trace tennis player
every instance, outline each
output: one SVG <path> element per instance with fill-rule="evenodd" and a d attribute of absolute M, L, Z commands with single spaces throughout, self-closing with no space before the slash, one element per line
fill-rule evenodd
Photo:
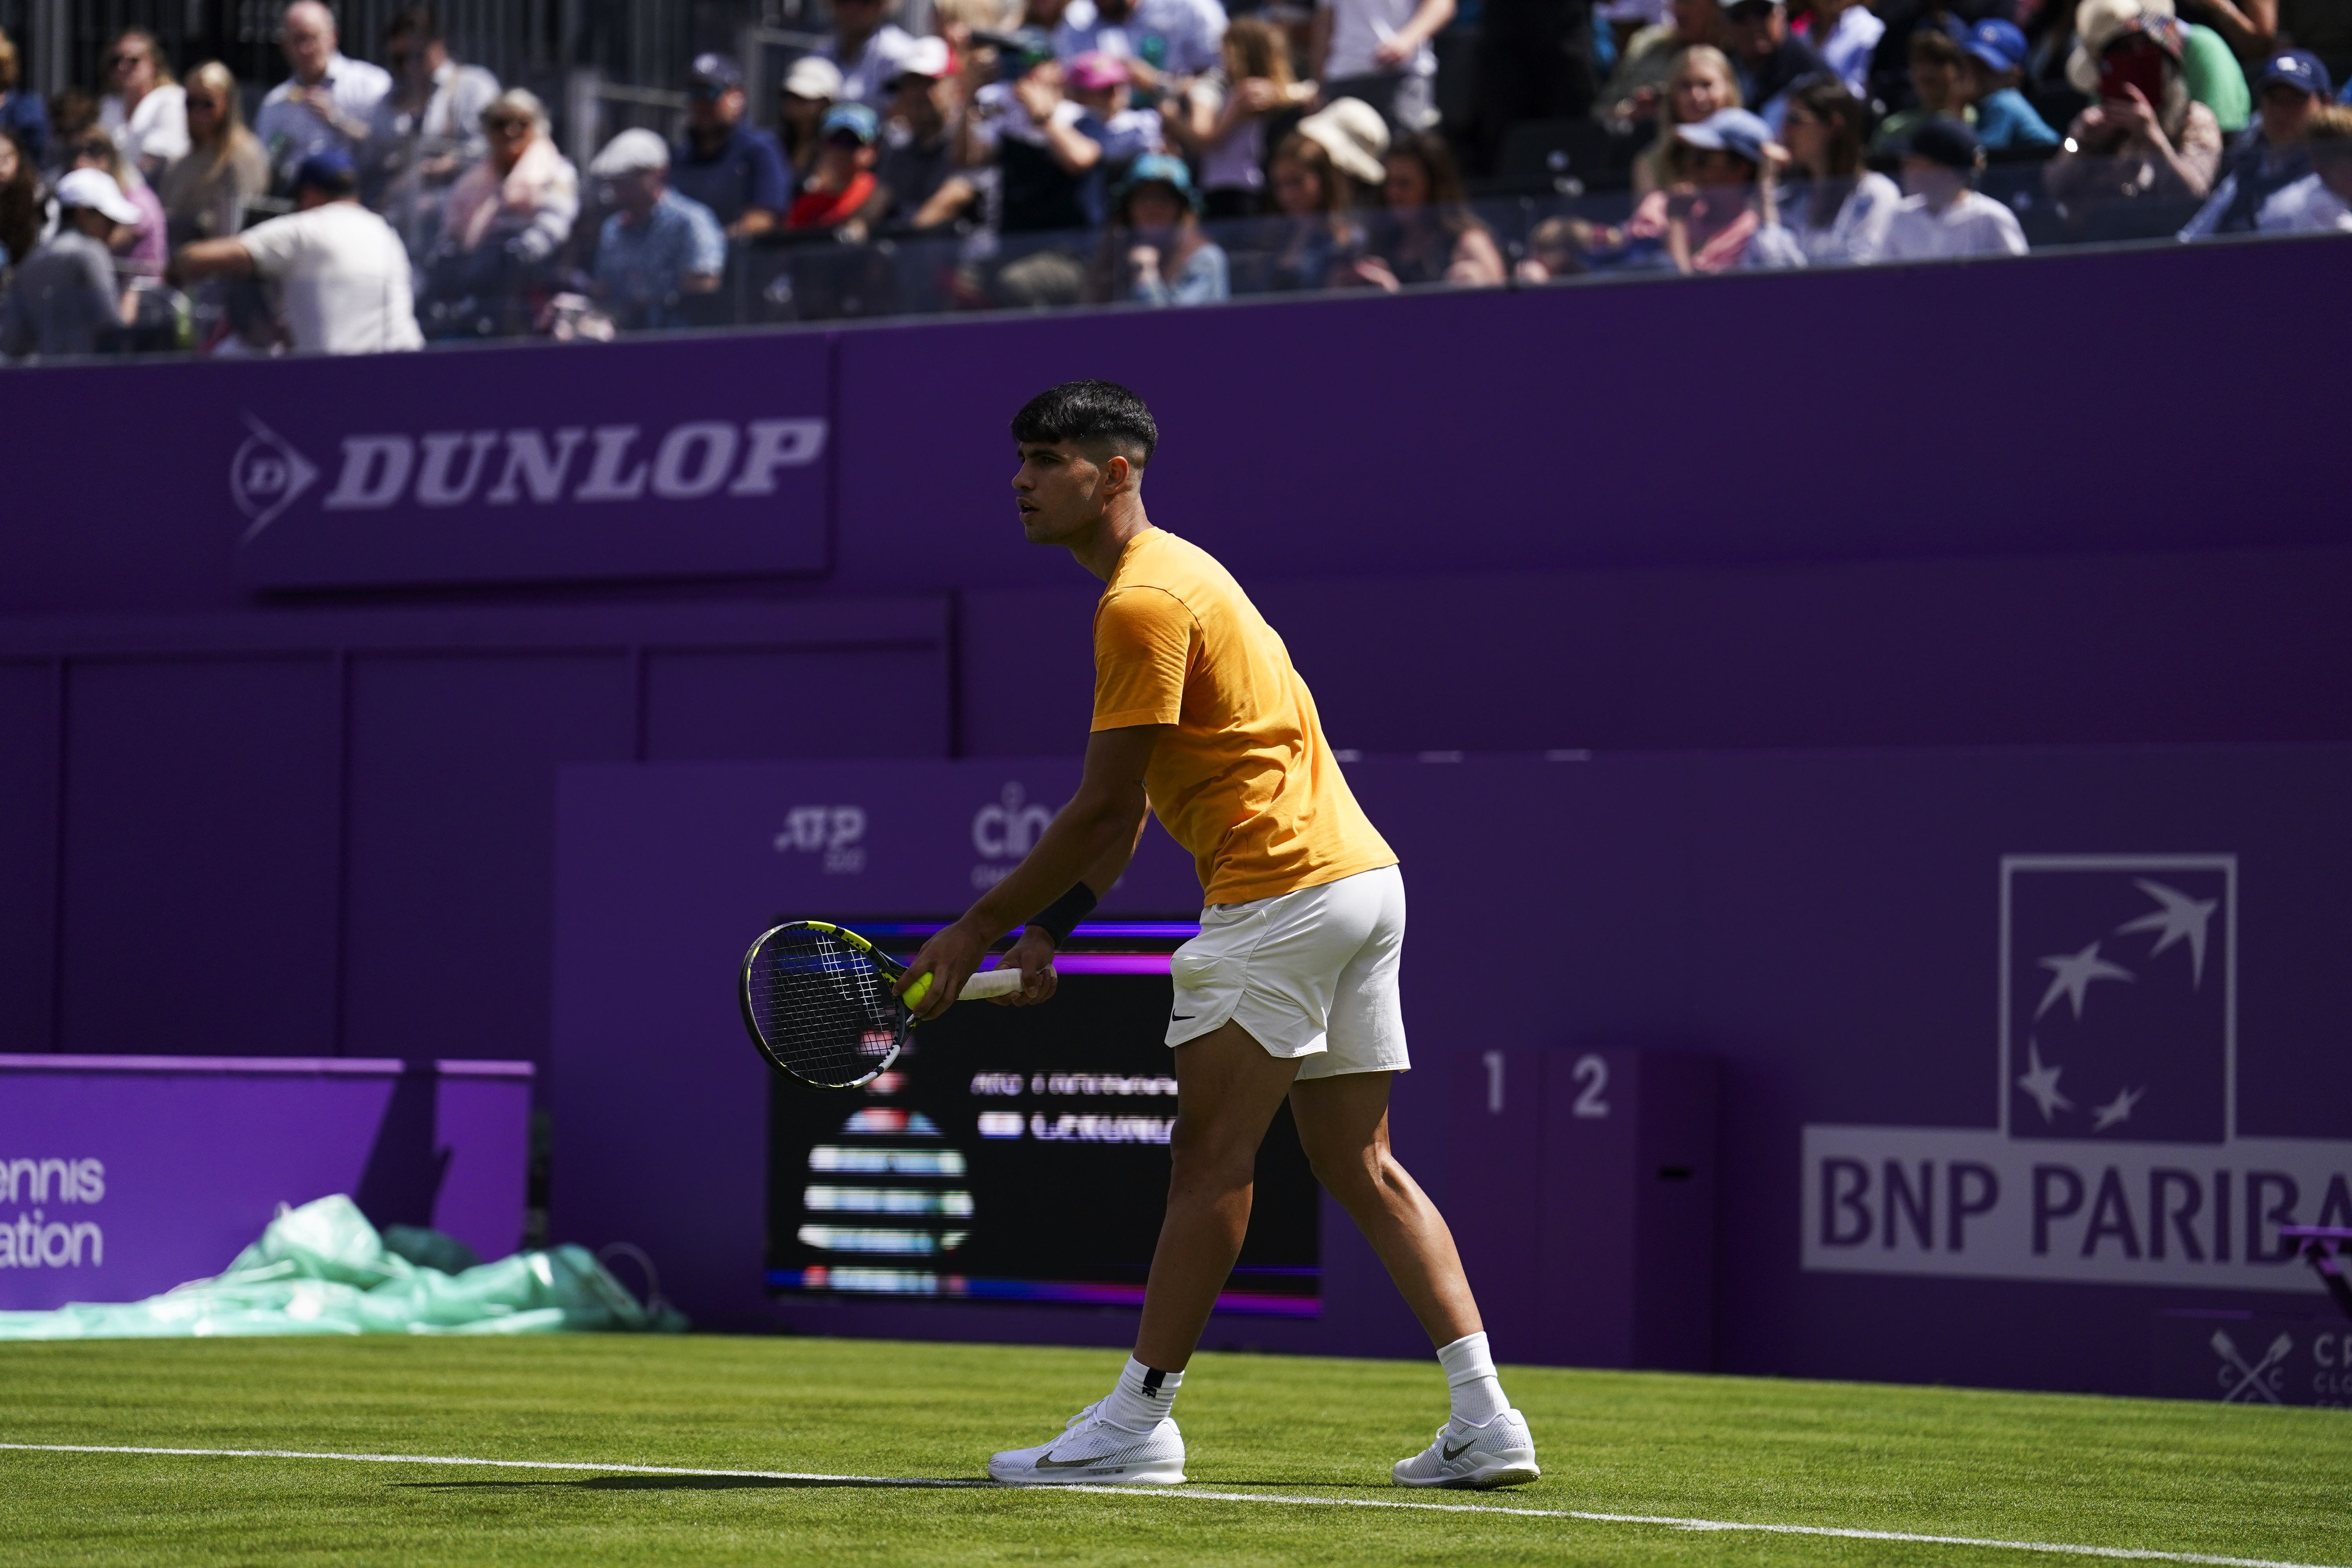
<path fill-rule="evenodd" d="M 1393 1466 L 1402 1485 L 1484 1487 L 1526 1483 L 1539 1474 L 1527 1421 L 1507 1401 L 1447 1224 L 1390 1151 L 1386 1111 L 1393 1075 L 1409 1068 L 1397 984 L 1406 905 L 1397 858 L 1352 797 L 1283 643 L 1217 560 L 1148 520 L 1140 489 L 1159 433 L 1142 400 L 1114 383 L 1080 380 L 1040 394 L 1012 422 L 1020 464 L 1012 484 L 1027 541 L 1064 548 L 1107 585 L 1095 613 L 1096 701 L 1081 784 L 1023 861 L 913 959 L 900 989 L 926 972 L 939 976 L 917 1015 L 942 1013 L 995 942 L 1019 928 L 1010 956 L 1024 978 L 1014 1005 L 1050 998 L 1055 949 L 1124 871 L 1150 810 L 1195 858 L 1205 898 L 1201 933 L 1172 956 L 1173 1002 L 1168 1030 L 1179 1088 L 1169 1194 L 1134 1352 L 1108 1396 L 1079 1413 L 1054 1442 L 994 1455 L 991 1477 L 1020 1483 L 1181 1483 L 1186 1450 L 1171 1413 L 1188 1363 L 1245 1238 L 1257 1146 L 1286 1096 L 1311 1167 L 1373 1245 L 1435 1347 L 1451 1391 L 1451 1416 L 1429 1448 Z"/>

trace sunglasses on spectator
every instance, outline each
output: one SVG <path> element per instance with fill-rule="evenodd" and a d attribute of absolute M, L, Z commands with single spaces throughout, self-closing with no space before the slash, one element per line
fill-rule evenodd
<path fill-rule="evenodd" d="M 824 143 L 829 146 L 853 151 L 864 148 L 867 143 L 863 138 L 851 132 L 837 132 L 824 138 Z"/>
<path fill-rule="evenodd" d="M 528 119 L 509 116 L 485 119 L 484 123 L 486 130 L 496 132 L 528 129 L 531 123 Z"/>
<path fill-rule="evenodd" d="M 143 52 L 134 51 L 118 52 L 110 57 L 108 62 L 110 68 L 118 70 L 137 66 L 145 62 L 147 58 Z"/>
<path fill-rule="evenodd" d="M 1729 19 L 1740 22 L 1754 22 L 1767 20 L 1777 7 L 1768 0 L 1741 0 L 1741 3 L 1730 6 L 1723 14 Z"/>

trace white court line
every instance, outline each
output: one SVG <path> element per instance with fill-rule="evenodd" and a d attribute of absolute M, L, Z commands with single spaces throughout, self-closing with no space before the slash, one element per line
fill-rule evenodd
<path fill-rule="evenodd" d="M 793 1481 L 934 1489 L 979 1489 L 1021 1491 L 1025 1494 L 1075 1493 L 1127 1498 L 1382 1509 L 1572 1520 L 1590 1522 L 1651 1525 L 1702 1531 L 1740 1531 L 1984 1548 L 2106 1559 L 2189 1563 L 2222 1568 L 2323 1568 L 2326 1565 L 2180 1552 L 1952 1536 L 1825 1526 L 1733 1521 L 1433 1501 L 1211 1491 L 1188 1488 L 1069 1485 L 1014 1489 L 982 1479 L 884 1477 L 824 1473 L 694 1468 L 629 1464 L 406 1455 L 0 1442 L 1 1451 L 218 1458 L 300 1459 Z"/>

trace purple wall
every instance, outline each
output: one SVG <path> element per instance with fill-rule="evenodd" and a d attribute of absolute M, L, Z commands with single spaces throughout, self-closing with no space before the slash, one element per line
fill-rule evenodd
<path fill-rule="evenodd" d="M 2352 748 L 1791 752 L 1351 766 L 1350 783 L 1402 857 L 1415 912 L 1403 979 L 1416 1070 L 1399 1083 L 1394 1131 L 1401 1156 L 1452 1212 L 1468 1264 L 1512 1358 L 1691 1365 L 1748 1373 L 2147 1393 L 2158 1312 L 2329 1311 L 2309 1272 L 2276 1253 L 2275 1223 L 2352 1223 L 2352 1058 L 2332 1047 L 2352 1026 L 2334 958 L 2352 937 L 2340 890 L 2352 873 L 2339 804 L 2352 785 Z M 771 1309 L 761 1299 L 763 1069 L 742 1038 L 732 994 L 734 955 L 772 914 L 952 910 L 968 896 L 971 810 L 1013 776 L 1037 799 L 1068 787 L 1067 762 L 569 769 L 560 827 L 555 1234 L 647 1247 L 671 1295 L 703 1321 L 740 1327 L 783 1320 L 842 1331 L 1115 1339 L 1125 1320 L 950 1305 Z M 2004 952 L 2004 857 L 2129 857 L 2066 873 L 2130 914 L 2153 906 L 2137 883 L 2181 853 L 2228 857 L 2233 868 L 2192 993 L 2189 950 L 2113 931 L 2101 940 L 2175 1016 L 2201 994 L 2226 1007 L 2235 1123 L 2204 1142 L 2162 1138 L 2158 1116 L 2215 1108 L 2165 1062 L 2198 1043 L 2136 1036 L 2130 1064 L 2149 1096 L 2138 1119 L 2093 1126 L 2094 1096 L 2112 1089 L 2071 1053 L 2081 1110 L 2042 1134 L 2000 1057 L 2000 978 L 2045 983 L 2044 945 Z M 1874 1138 L 1911 1171 L 1960 1136 L 1977 1161 L 2009 1167 L 2007 1206 L 1976 1221 L 1976 1250 L 1907 1245 L 1895 1222 L 1823 1258 L 1809 1253 L 1806 1149 L 1818 1137 Z M 2228 1208 L 2235 1249 L 2156 1246 L 2144 1184 L 2135 1177 L 2102 1237 L 2088 1208 L 2053 1217 L 2054 1247 L 1987 1263 L 1988 1229 L 2028 1205 L 2026 1163 L 2067 1166 L 2095 1184 L 2137 1161 L 2179 1168 L 2219 1160 L 2250 1186 L 2254 1171 L 2300 1173 L 2287 1213 Z M 1326 1316 L 1256 1341 L 1339 1353 L 1411 1353 L 1414 1331 L 1344 1219 L 1326 1215 Z M 866 818 L 865 869 L 837 876 L 772 842 L 792 805 L 855 803 Z M 1573 1060 L 1604 1057 L 1621 1120 L 1577 1135 Z M 1156 832 L 1117 910 L 1160 909 L 1182 865 Z M 1546 1114 L 1491 1112 L 1487 1052 L 1503 1052 Z M 1720 1066 L 1713 1147 L 1699 1150 L 1713 1074 L 1666 1087 L 1686 1051 Z M 1692 1166 L 1694 1183 L 1646 1196 L 1627 1177 L 1661 1163 Z M 1678 1259 L 1657 1250 L 1708 1229 L 1687 1205 L 1698 1194 L 1715 1223 L 1707 1257 Z M 2054 1059 L 2066 1042 L 2062 1017 L 2039 1026 Z"/>

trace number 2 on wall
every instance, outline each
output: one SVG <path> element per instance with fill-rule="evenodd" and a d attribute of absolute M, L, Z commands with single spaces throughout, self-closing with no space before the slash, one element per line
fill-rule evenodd
<path fill-rule="evenodd" d="M 1610 1115 L 1610 1106 L 1601 1097 L 1608 1082 L 1609 1073 L 1605 1060 L 1598 1054 L 1586 1054 L 1574 1062 L 1570 1077 L 1584 1087 L 1572 1105 L 1572 1114 L 1578 1118 L 1604 1119 Z"/>

